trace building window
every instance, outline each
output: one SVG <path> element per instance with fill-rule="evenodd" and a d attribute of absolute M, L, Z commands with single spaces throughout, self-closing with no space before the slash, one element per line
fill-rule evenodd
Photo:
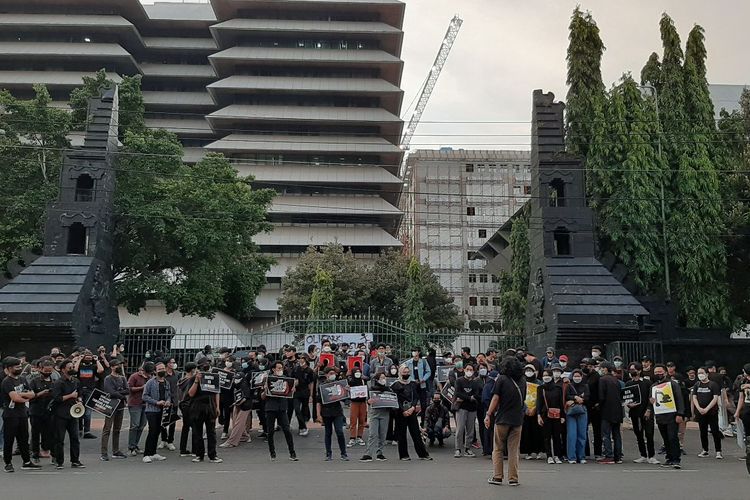
<path fill-rule="evenodd" d="M 467 207 L 466 210 L 467 216 L 475 216 L 476 214 L 476 212 L 475 207 Z"/>
<path fill-rule="evenodd" d="M 480 305 L 483 306 L 487 306 L 489 305 L 489 301 L 488 297 L 484 296 L 482 297 L 480 297 Z"/>
<path fill-rule="evenodd" d="M 493 297 L 492 300 L 492 305 L 495 307 L 500 307 L 501 303 L 500 297 Z"/>
<path fill-rule="evenodd" d="M 480 274 L 479 277 L 479 282 L 482 283 L 487 283 L 488 281 L 488 275 L 486 274 Z"/>
<path fill-rule="evenodd" d="M 525 195 L 530 195 L 531 193 L 531 186 L 529 185 L 527 185 L 523 187 L 524 196 Z"/>
<path fill-rule="evenodd" d="M 556 178 L 550 182 L 549 187 L 549 207 L 565 207 L 565 185 L 562 179 Z"/>
<path fill-rule="evenodd" d="M 484 229 L 479 229 L 478 232 L 478 237 L 481 238 L 486 238 L 487 236 L 487 231 Z"/>
<path fill-rule="evenodd" d="M 559 227 L 555 229 L 553 236 L 554 236 L 554 240 L 555 254 L 561 256 L 571 255 L 570 231 L 563 227 Z"/>
<path fill-rule="evenodd" d="M 85 255 L 87 246 L 87 229 L 79 221 L 71 225 L 68 229 L 67 254 L 80 255 Z"/>
<path fill-rule="evenodd" d="M 466 164 L 465 166 L 465 170 L 467 173 L 471 173 L 474 172 L 474 165 L 472 164 Z"/>
<path fill-rule="evenodd" d="M 470 252 L 467 252 L 467 260 L 473 260 L 477 258 L 477 252 L 472 251 L 468 251 Z"/>
<path fill-rule="evenodd" d="M 80 202 L 89 202 L 93 201 L 93 197 L 94 181 L 89 175 L 83 174 L 76 179 L 75 201 Z"/>
<path fill-rule="evenodd" d="M 476 283 L 477 279 L 477 275 L 472 273 L 471 275 L 470 273 L 468 279 L 469 283 Z"/>
<path fill-rule="evenodd" d="M 469 305 L 473 307 L 473 306 L 477 306 L 477 298 L 476 296 L 473 296 L 469 297 Z"/>
<path fill-rule="evenodd" d="M 491 274 L 491 282 L 494 283 L 500 283 L 500 278 L 497 276 L 493 274 L 492 276 Z"/>

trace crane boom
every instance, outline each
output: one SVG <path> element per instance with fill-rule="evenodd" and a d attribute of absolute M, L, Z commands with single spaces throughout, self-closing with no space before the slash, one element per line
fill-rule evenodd
<path fill-rule="evenodd" d="M 452 19 L 448 27 L 446 34 L 420 94 L 419 98 L 401 141 L 401 148 L 405 151 L 407 151 L 426 107 L 442 70 L 453 46 L 463 22 L 459 15 L 455 15 Z M 405 154 L 400 167 L 399 176 L 404 179 L 407 161 L 407 154 Z"/>

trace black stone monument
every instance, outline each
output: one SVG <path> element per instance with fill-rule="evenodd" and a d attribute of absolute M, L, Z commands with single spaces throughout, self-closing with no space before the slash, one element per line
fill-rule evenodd
<path fill-rule="evenodd" d="M 83 345 L 95 349 L 100 343 L 109 347 L 116 341 L 119 328 L 118 311 L 112 299 L 113 201 L 116 183 L 114 166 L 118 143 L 118 94 L 116 88 L 105 91 L 101 97 L 90 101 L 88 122 L 83 147 L 65 154 L 60 176 L 60 189 L 58 200 L 48 205 L 43 256 L 23 261 L 26 266 L 0 288 L 0 355 L 5 356 L 20 351 L 26 351 L 30 358 L 48 353 L 51 346 L 59 346 L 64 353 L 70 353 L 75 346 Z"/>

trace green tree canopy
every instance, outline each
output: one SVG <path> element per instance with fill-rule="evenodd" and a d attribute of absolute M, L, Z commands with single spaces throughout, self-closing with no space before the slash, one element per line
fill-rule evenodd
<path fill-rule="evenodd" d="M 138 133 L 145 129 L 145 122 L 144 118 L 145 108 L 141 86 L 142 77 L 138 75 L 124 76 L 118 86 L 119 116 L 119 135 L 124 138 L 126 132 Z M 87 119 L 89 99 L 99 97 L 104 89 L 112 88 L 115 82 L 109 79 L 105 69 L 100 69 L 94 77 L 84 76 L 82 86 L 75 89 L 71 92 L 70 101 L 72 124 L 74 128 L 84 130 Z"/>
<path fill-rule="evenodd" d="M 503 273 L 500 277 L 500 300 L 502 323 L 503 330 L 508 333 L 519 334 L 524 333 L 528 290 L 530 278 L 529 214 L 529 205 L 527 204 L 513 220 L 511 229 L 510 242 L 512 257 L 510 273 Z"/>
<path fill-rule="evenodd" d="M 407 268 L 408 286 L 406 292 L 406 296 L 403 314 L 403 323 L 408 333 L 415 334 L 426 332 L 426 327 L 424 315 L 424 305 L 423 300 L 424 292 L 423 288 L 421 267 L 416 258 L 412 257 Z"/>

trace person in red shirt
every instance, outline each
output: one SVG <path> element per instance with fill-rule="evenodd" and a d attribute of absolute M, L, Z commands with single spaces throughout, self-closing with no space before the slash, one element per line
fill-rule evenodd
<path fill-rule="evenodd" d="M 130 418 L 130 422 L 128 443 L 129 455 L 136 456 L 142 452 L 138 445 L 146 424 L 145 407 L 142 397 L 145 384 L 152 376 L 155 370 L 155 365 L 151 362 L 145 362 L 136 373 L 132 374 L 128 380 L 128 384 L 129 394 L 127 404 Z"/>

